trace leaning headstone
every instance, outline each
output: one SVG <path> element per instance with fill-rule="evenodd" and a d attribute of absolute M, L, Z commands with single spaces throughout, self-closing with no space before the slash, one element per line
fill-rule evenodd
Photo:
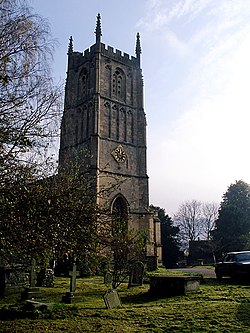
<path fill-rule="evenodd" d="M 107 308 L 108 309 L 114 308 L 118 308 L 122 306 L 120 298 L 118 294 L 117 290 L 113 289 L 109 289 L 111 290 L 107 290 L 105 294 L 103 296 L 104 301 Z"/>
<path fill-rule="evenodd" d="M 55 305 L 52 303 L 48 303 L 32 300 L 26 300 L 26 308 L 29 309 L 29 308 L 33 310 L 35 309 L 42 310 L 40 311 L 45 310 L 46 310 L 53 307 Z"/>
<path fill-rule="evenodd" d="M 143 284 L 144 270 L 145 268 L 143 263 L 141 262 L 136 262 L 132 267 L 130 273 L 129 279 L 129 283 L 128 287 L 136 286 L 140 286 Z"/>
<path fill-rule="evenodd" d="M 74 261 L 72 271 L 69 272 L 70 277 L 70 292 L 65 292 L 67 293 L 63 296 L 62 297 L 62 302 L 65 303 L 70 304 L 74 303 L 79 302 L 79 296 L 75 294 L 76 288 L 76 279 L 78 275 L 79 277 L 79 273 L 76 268 L 76 264 Z"/>

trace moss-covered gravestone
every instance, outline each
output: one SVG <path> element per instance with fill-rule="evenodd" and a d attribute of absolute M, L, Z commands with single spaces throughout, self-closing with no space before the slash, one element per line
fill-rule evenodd
<path fill-rule="evenodd" d="M 106 291 L 106 292 L 103 296 L 104 301 L 107 308 L 108 309 L 114 308 L 118 308 L 122 306 L 120 298 L 118 294 L 117 290 L 113 289 L 110 289 Z"/>

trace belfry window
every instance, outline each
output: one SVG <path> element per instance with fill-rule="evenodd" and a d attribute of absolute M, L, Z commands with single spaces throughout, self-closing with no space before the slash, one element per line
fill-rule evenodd
<path fill-rule="evenodd" d="M 86 69 L 87 68 L 84 68 L 81 73 L 80 75 L 79 84 L 79 97 L 81 98 L 85 98 L 83 97 L 87 96 L 88 92 L 88 73 Z"/>
<path fill-rule="evenodd" d="M 113 95 L 114 95 L 119 98 L 123 99 L 125 94 L 125 85 L 124 74 L 121 69 L 116 69 L 116 70 L 113 74 L 112 89 Z"/>
<path fill-rule="evenodd" d="M 84 75 L 82 78 L 82 91 L 83 95 L 86 95 L 87 89 L 87 75 Z"/>

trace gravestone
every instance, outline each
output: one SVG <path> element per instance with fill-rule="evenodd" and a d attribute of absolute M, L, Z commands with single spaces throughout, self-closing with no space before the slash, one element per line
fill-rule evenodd
<path fill-rule="evenodd" d="M 22 294 L 22 300 L 28 300 L 33 299 L 31 300 L 36 300 L 41 298 L 41 293 L 39 288 L 37 287 L 36 286 L 37 279 L 36 268 L 36 260 L 34 259 L 32 259 L 31 264 L 29 275 L 29 287 L 27 288 L 25 288 L 25 290 Z"/>
<path fill-rule="evenodd" d="M 106 285 L 110 285 L 111 284 L 113 280 L 113 276 L 111 272 L 107 271 L 106 271 L 104 275 L 104 282 Z"/>
<path fill-rule="evenodd" d="M 4 297 L 6 291 L 11 292 L 17 292 L 24 287 L 26 287 L 28 283 L 28 277 L 24 266 L 16 264 L 17 265 L 10 265 L 0 266 L 0 297 Z"/>
<path fill-rule="evenodd" d="M 165 275 L 160 276 L 154 275 L 156 276 L 149 276 L 150 280 L 150 285 L 149 294 L 159 297 L 168 297 L 181 295 L 185 295 L 186 293 L 199 291 L 200 281 L 202 281 L 203 276 L 163 276 Z"/>
<path fill-rule="evenodd" d="M 113 289 L 109 289 L 111 290 L 107 290 L 105 294 L 103 296 L 104 301 L 107 308 L 108 309 L 114 308 L 118 308 L 122 306 L 120 298 L 118 294 L 117 290 Z"/>
<path fill-rule="evenodd" d="M 129 283 L 128 287 L 135 286 L 141 286 L 143 283 L 144 271 L 145 267 L 143 263 L 141 262 L 137 262 L 135 263 L 134 263 L 131 269 L 129 279 Z"/>
<path fill-rule="evenodd" d="M 78 302 L 80 298 L 79 296 L 75 294 L 76 288 L 76 279 L 78 275 L 79 277 L 79 271 L 77 271 L 76 267 L 76 263 L 74 262 L 73 264 L 72 271 L 69 272 L 70 278 L 70 291 L 68 292 L 63 296 L 62 297 L 62 302 L 65 303 L 70 304 Z"/>
<path fill-rule="evenodd" d="M 45 278 L 42 285 L 45 287 L 54 287 L 54 273 L 53 269 L 46 269 L 45 274 Z"/>
<path fill-rule="evenodd" d="M 25 287 L 26 286 L 28 281 L 26 271 L 25 273 L 24 268 L 19 270 L 19 268 L 17 267 L 12 267 L 11 269 L 7 269 L 5 275 L 5 283 L 6 287 L 10 287 L 21 286 Z"/>
<path fill-rule="evenodd" d="M 70 292 L 75 292 L 76 288 L 76 279 L 78 275 L 79 277 L 79 271 L 76 270 L 76 264 L 74 261 L 72 271 L 69 272 L 70 278 L 71 276 L 70 281 Z"/>
<path fill-rule="evenodd" d="M 29 282 L 31 288 L 35 287 L 36 285 L 36 277 L 37 279 L 36 272 L 36 260 L 34 259 L 32 259 L 30 271 L 30 275 Z"/>
<path fill-rule="evenodd" d="M 38 274 L 37 277 L 37 281 L 36 286 L 41 287 L 53 287 L 54 285 L 54 273 L 52 269 L 48 269 L 42 268 Z"/>

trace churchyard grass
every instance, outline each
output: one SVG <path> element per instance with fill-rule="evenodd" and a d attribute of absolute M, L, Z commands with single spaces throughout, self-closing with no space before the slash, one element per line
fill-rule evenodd
<path fill-rule="evenodd" d="M 27 318 L 11 320 L 0 320 L 0 332 L 76 332 L 147 332 L 250 332 L 250 285 L 235 284 L 228 280 L 219 283 L 214 279 L 207 279 L 201 284 L 199 292 L 167 298 L 151 298 L 147 292 L 149 288 L 148 284 L 127 289 L 127 284 L 122 284 L 118 289 L 122 304 L 122 308 L 116 309 L 106 309 L 102 296 L 107 288 L 103 282 L 103 277 L 93 277 L 89 278 L 77 278 L 77 292 L 82 296 L 82 302 L 72 305 L 60 304 L 62 295 L 69 290 L 69 278 L 55 278 L 55 288 L 41 288 L 43 297 L 46 301 L 55 303 L 55 307 L 51 311 L 50 316 L 42 314 L 38 315 L 36 319 Z M 13 296 L 0 301 L 0 309 L 8 304 L 15 301 Z"/>

